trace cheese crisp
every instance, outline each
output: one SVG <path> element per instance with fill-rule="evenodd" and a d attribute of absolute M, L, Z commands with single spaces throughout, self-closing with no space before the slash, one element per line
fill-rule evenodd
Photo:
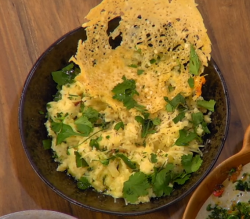
<path fill-rule="evenodd" d="M 58 171 L 66 171 L 75 178 L 80 189 L 94 188 L 95 190 L 117 198 L 124 198 L 127 203 L 149 202 L 151 198 L 170 195 L 177 185 L 182 185 L 188 180 L 192 173 L 198 170 L 202 163 L 202 154 L 200 150 L 203 135 L 210 132 L 207 125 L 211 122 L 210 115 L 214 110 L 215 100 L 204 100 L 201 95 L 202 85 L 206 82 L 205 77 L 202 73 L 210 58 L 211 44 L 205 29 L 202 18 L 193 0 L 104 0 L 101 4 L 91 10 L 87 16 L 88 22 L 83 25 L 87 34 L 87 41 L 79 40 L 77 53 L 71 58 L 71 64 L 60 71 L 52 73 L 53 78 L 58 85 L 58 94 L 55 100 L 48 104 L 48 120 L 45 125 L 52 140 L 52 149 L 55 153 L 55 160 L 59 162 Z"/>

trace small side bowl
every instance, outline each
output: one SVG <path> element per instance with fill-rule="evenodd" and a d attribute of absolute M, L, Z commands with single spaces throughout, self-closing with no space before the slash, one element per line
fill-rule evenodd
<path fill-rule="evenodd" d="M 224 161 L 211 171 L 209 175 L 205 178 L 192 195 L 187 205 L 182 219 L 195 219 L 198 213 L 202 206 L 208 198 L 212 193 L 216 185 L 220 184 L 227 178 L 228 174 L 228 173 L 231 169 L 240 165 L 244 165 L 250 162 L 250 126 L 249 126 L 246 131 L 244 137 L 243 145 L 241 150 L 236 154 L 229 158 Z"/>

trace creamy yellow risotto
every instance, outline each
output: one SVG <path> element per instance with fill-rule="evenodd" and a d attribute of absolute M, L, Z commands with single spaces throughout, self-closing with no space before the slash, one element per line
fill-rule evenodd
<path fill-rule="evenodd" d="M 202 18 L 193 0 L 105 0 L 87 15 L 88 22 L 83 25 L 87 33 L 87 40 L 79 41 L 77 53 L 71 58 L 69 65 L 57 72 L 52 72 L 53 79 L 57 84 L 58 92 L 52 102 L 48 103 L 47 108 L 48 119 L 46 125 L 50 139 L 43 143 L 47 144 L 51 139 L 51 148 L 54 152 L 55 161 L 59 163 L 57 171 L 65 171 L 76 179 L 79 189 L 86 189 L 91 188 L 115 198 L 124 198 L 125 202 L 135 204 L 143 202 L 149 202 L 151 198 L 170 195 L 177 185 L 183 185 L 202 164 L 202 154 L 200 149 L 203 145 L 202 135 L 210 133 L 208 125 L 211 121 L 210 115 L 214 110 L 215 100 L 204 100 L 201 95 L 202 85 L 206 82 L 205 77 L 202 73 L 210 58 L 211 47 Z M 117 21 L 115 26 L 110 25 Z"/>

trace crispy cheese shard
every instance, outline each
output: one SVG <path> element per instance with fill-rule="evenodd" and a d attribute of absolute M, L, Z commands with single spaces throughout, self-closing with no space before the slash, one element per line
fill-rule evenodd
<path fill-rule="evenodd" d="M 195 88 L 191 88 L 188 83 L 189 76 L 189 68 L 190 48 L 192 44 L 201 62 L 200 74 L 208 63 L 210 58 L 211 44 L 201 16 L 197 8 L 194 0 L 103 0 L 103 2 L 96 7 L 92 9 L 86 17 L 89 21 L 83 25 L 87 33 L 87 41 L 79 41 L 77 54 L 71 60 L 80 66 L 81 74 L 75 79 L 84 84 L 84 92 L 90 96 L 101 100 L 117 111 L 124 107 L 121 102 L 114 100 L 112 90 L 117 84 L 122 82 L 122 76 L 136 81 L 136 89 L 140 95 L 135 96 L 135 100 L 141 105 L 145 106 L 149 113 L 155 113 L 165 108 L 166 103 L 163 97 L 174 98 L 179 92 L 184 96 L 196 95 Z M 111 23 L 117 21 L 115 28 L 110 28 Z"/>

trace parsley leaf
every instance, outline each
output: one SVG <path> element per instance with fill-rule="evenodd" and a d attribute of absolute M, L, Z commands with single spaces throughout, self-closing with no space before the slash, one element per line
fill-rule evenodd
<path fill-rule="evenodd" d="M 120 122 L 116 124 L 114 128 L 117 132 L 121 127 L 124 131 L 124 123 L 122 122 Z"/>
<path fill-rule="evenodd" d="M 53 122 L 51 124 L 51 128 L 57 135 L 57 139 L 56 143 L 57 145 L 61 143 L 67 138 L 73 136 L 81 136 L 85 137 L 85 135 L 74 131 L 72 127 L 69 125 L 63 123 L 59 123 Z"/>
<path fill-rule="evenodd" d="M 182 112 L 178 114 L 173 120 L 173 121 L 175 124 L 182 120 L 185 116 L 185 112 Z"/>
<path fill-rule="evenodd" d="M 70 63 L 70 64 L 59 71 L 51 72 L 53 80 L 57 83 L 57 89 L 60 90 L 63 84 L 64 85 L 70 83 L 72 83 L 74 78 L 76 77 L 76 75 L 80 73 L 80 69 L 77 67 L 72 63 Z"/>
<path fill-rule="evenodd" d="M 216 101 L 212 100 L 207 101 L 203 100 L 198 100 L 197 103 L 198 106 L 208 109 L 210 111 L 214 112 L 214 107 L 216 103 Z"/>
<path fill-rule="evenodd" d="M 138 67 L 136 64 L 132 64 L 127 67 L 136 68 Z"/>
<path fill-rule="evenodd" d="M 124 77 L 123 75 L 123 81 L 124 82 L 120 83 L 113 88 L 112 91 L 115 95 L 114 94 L 113 99 L 123 102 L 124 106 L 128 109 L 135 108 L 139 110 L 140 111 L 145 111 L 145 107 L 141 105 L 138 104 L 133 98 L 134 95 L 138 95 L 140 94 L 136 91 L 136 87 L 135 80 L 131 79 L 126 79 L 125 75 Z"/>
<path fill-rule="evenodd" d="M 189 133 L 184 129 L 180 130 L 179 131 L 179 138 L 176 140 L 175 145 L 180 146 L 187 146 L 189 143 L 190 142 L 198 137 L 196 133 L 192 132 L 189 132 Z"/>
<path fill-rule="evenodd" d="M 129 180 L 124 183 L 123 191 L 123 195 L 126 200 L 131 203 L 135 203 L 138 199 L 140 196 L 144 196 L 148 195 L 148 190 L 150 187 L 150 185 L 148 181 L 147 175 L 142 172 L 135 172 L 134 174 L 130 176 Z"/>
<path fill-rule="evenodd" d="M 190 45 L 190 55 L 189 66 L 189 70 L 190 74 L 197 75 L 199 74 L 200 67 L 201 65 L 201 61 L 200 61 L 198 56 L 193 45 Z"/>
<path fill-rule="evenodd" d="M 191 115 L 193 124 L 196 126 L 197 126 L 203 122 L 204 118 L 204 116 L 202 112 L 198 112 L 196 113 L 192 113 Z"/>
<path fill-rule="evenodd" d="M 81 167 L 88 167 L 89 166 L 85 159 L 81 157 L 81 154 L 77 151 L 74 152 L 76 160 L 76 165 L 78 168 Z"/>
<path fill-rule="evenodd" d="M 155 170 L 154 174 L 153 175 L 152 182 L 153 190 L 157 197 L 165 196 L 166 195 L 170 195 L 173 190 L 173 187 L 169 186 L 169 182 L 170 183 L 172 178 L 171 176 L 171 172 L 173 169 L 173 164 L 167 164 L 165 168 L 159 171 Z"/>
<path fill-rule="evenodd" d="M 176 177 L 173 182 L 174 183 L 178 183 L 176 184 L 181 185 L 185 184 L 186 181 L 190 179 L 191 174 L 183 173 L 182 173 L 177 176 Z"/>
<path fill-rule="evenodd" d="M 140 69 L 137 70 L 137 75 L 140 75 L 144 73 L 144 70 Z"/>
<path fill-rule="evenodd" d="M 190 88 L 194 88 L 194 78 L 190 77 L 188 80 L 188 85 L 189 83 Z"/>
<path fill-rule="evenodd" d="M 82 190 L 89 189 L 87 188 L 91 187 L 91 185 L 86 177 L 81 177 L 77 182 L 77 187 Z"/>
<path fill-rule="evenodd" d="M 118 157 L 122 159 L 126 165 L 132 169 L 136 169 L 136 167 L 137 167 L 135 162 L 132 161 L 127 157 L 123 154 L 118 153 L 117 155 L 116 153 L 116 157 Z"/>
<path fill-rule="evenodd" d="M 93 130 L 93 125 L 85 115 L 82 116 L 75 121 L 76 126 L 78 131 L 82 133 L 83 133 L 83 135 L 87 137 Z"/>
<path fill-rule="evenodd" d="M 171 84 L 168 86 L 168 91 L 171 92 L 175 90 L 175 86 L 174 88 Z"/>
<path fill-rule="evenodd" d="M 199 155 L 195 155 L 194 157 L 190 154 L 188 155 L 183 155 L 182 158 L 182 164 L 186 172 L 186 173 L 190 173 L 195 172 L 199 169 L 203 161 L 202 160 L 200 156 Z"/>
<path fill-rule="evenodd" d="M 103 139 L 102 138 L 101 136 L 94 139 L 91 139 L 89 144 L 93 149 L 94 147 L 99 150 L 100 148 L 99 142 Z"/>
<path fill-rule="evenodd" d="M 91 123 L 93 123 L 97 122 L 97 121 L 99 118 L 99 112 L 96 110 L 90 107 L 87 108 L 83 110 L 83 115 L 87 117 Z"/>
<path fill-rule="evenodd" d="M 168 97 L 164 97 L 164 99 L 168 104 L 166 105 L 166 109 L 168 112 L 172 112 L 180 105 L 185 105 L 185 97 L 183 97 L 180 93 L 178 94 L 171 100 L 168 99 Z"/>
<path fill-rule="evenodd" d="M 153 163 L 157 163 L 158 159 L 157 161 L 157 155 L 153 153 L 151 153 L 151 162 Z"/>
<path fill-rule="evenodd" d="M 192 121 L 194 125 L 195 131 L 199 125 L 201 125 L 204 132 L 206 133 L 210 133 L 210 131 L 207 126 L 207 124 L 204 120 L 204 116 L 203 113 L 200 112 L 194 113 L 190 116 L 192 117 Z"/>
<path fill-rule="evenodd" d="M 159 118 L 156 118 L 152 120 L 148 118 L 149 116 L 149 114 L 144 114 L 144 118 L 140 116 L 136 116 L 135 119 L 138 123 L 141 123 L 142 127 L 141 133 L 141 137 L 144 138 L 149 134 L 153 134 L 156 133 L 155 127 L 161 123 L 159 122 L 161 122 Z"/>
<path fill-rule="evenodd" d="M 43 148 L 46 150 L 51 149 L 52 139 L 47 139 L 42 141 L 43 145 Z"/>

